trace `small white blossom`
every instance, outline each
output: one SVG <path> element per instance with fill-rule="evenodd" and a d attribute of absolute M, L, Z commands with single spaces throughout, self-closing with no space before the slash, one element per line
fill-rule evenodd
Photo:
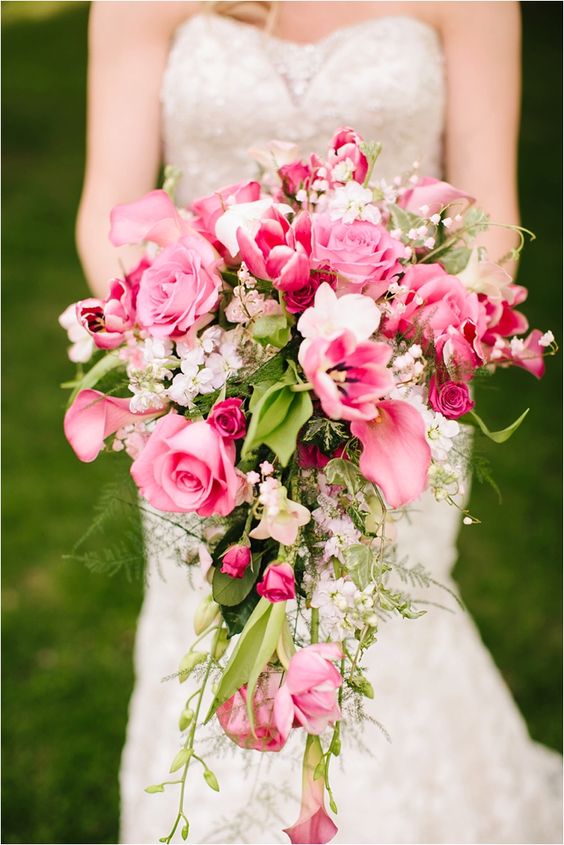
<path fill-rule="evenodd" d="M 550 330 L 546 331 L 539 340 L 539 345 L 543 347 L 547 347 L 555 342 L 555 338 L 553 332 Z"/>
<path fill-rule="evenodd" d="M 517 356 L 523 353 L 525 346 L 524 342 L 522 339 L 515 337 L 511 338 L 509 345 L 512 356 Z"/>
<path fill-rule="evenodd" d="M 330 215 L 332 220 L 342 219 L 343 223 L 349 223 L 355 220 L 366 220 L 375 224 L 379 223 L 381 219 L 381 212 L 373 203 L 373 195 L 371 190 L 352 180 L 342 187 L 337 187 L 329 204 Z"/>

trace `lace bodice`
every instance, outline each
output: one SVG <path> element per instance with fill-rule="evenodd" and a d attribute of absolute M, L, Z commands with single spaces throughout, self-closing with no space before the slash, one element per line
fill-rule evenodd
<path fill-rule="evenodd" d="M 191 17 L 177 29 L 161 91 L 165 160 L 183 171 L 178 196 L 183 204 L 220 186 L 254 176 L 256 165 L 246 151 L 274 139 L 298 142 L 304 152 L 323 152 L 336 128 L 350 124 L 368 140 L 378 140 L 384 145 L 377 172 L 387 179 L 404 171 L 417 159 L 426 175 L 440 175 L 445 92 L 442 45 L 434 28 L 416 19 L 400 16 L 377 18 L 344 28 L 315 44 L 298 44 L 280 39 L 233 19 L 204 13 Z"/>

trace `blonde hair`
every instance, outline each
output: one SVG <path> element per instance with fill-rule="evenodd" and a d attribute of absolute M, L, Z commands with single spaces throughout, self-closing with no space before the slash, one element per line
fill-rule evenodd
<path fill-rule="evenodd" d="M 273 0 L 252 0 L 248 2 L 244 0 L 203 0 L 201 4 L 206 12 L 232 18 L 248 24 L 254 25 L 271 32 L 276 20 L 278 4 Z"/>

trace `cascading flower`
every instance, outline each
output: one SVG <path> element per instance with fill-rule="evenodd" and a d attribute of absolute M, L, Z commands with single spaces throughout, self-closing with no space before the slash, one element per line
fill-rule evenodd
<path fill-rule="evenodd" d="M 286 731 L 281 731 L 274 717 L 275 700 L 281 685 L 283 674 L 272 667 L 267 667 L 259 677 L 253 696 L 253 705 L 254 729 L 250 725 L 247 707 L 247 684 L 243 686 L 217 709 L 217 717 L 225 733 L 234 743 L 243 748 L 257 750 L 263 752 L 276 752 L 281 750 L 286 743 L 291 727 Z"/>
<path fill-rule="evenodd" d="M 308 646 L 300 650 L 291 658 L 285 679 L 276 696 L 274 711 L 276 725 L 282 734 L 287 734 L 294 722 L 305 728 L 308 733 L 317 735 L 323 732 L 328 725 L 340 720 L 341 714 L 337 699 L 337 692 L 343 681 L 342 676 L 333 663 L 342 657 L 341 647 L 335 643 L 323 643 Z"/>

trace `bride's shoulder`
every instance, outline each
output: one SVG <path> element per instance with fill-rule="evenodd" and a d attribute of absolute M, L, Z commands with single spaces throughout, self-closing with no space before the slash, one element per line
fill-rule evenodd
<path fill-rule="evenodd" d="M 134 34 L 151 33 L 154 37 L 169 39 L 181 23 L 200 11 L 201 7 L 201 2 L 185 2 L 178 0 L 156 0 L 133 2 L 105 2 L 105 0 L 98 0 L 91 4 L 91 23 L 99 29 L 109 29 Z"/>

